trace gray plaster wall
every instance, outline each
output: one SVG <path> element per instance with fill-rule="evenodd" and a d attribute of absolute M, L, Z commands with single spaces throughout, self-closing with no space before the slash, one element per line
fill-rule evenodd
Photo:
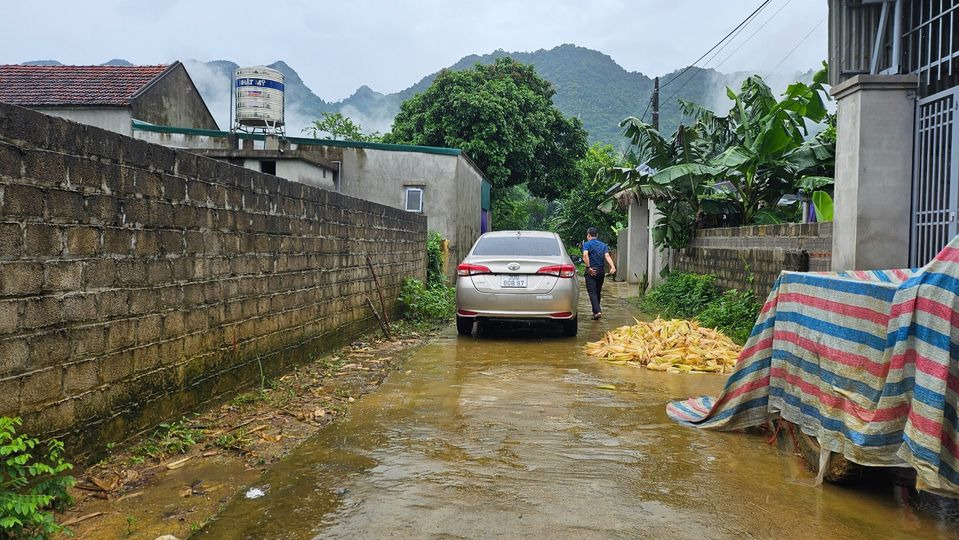
<path fill-rule="evenodd" d="M 834 219 L 832 246 L 832 269 L 837 270 L 864 270 L 908 267 L 913 136 L 915 105 L 914 94 L 917 84 L 916 75 L 859 75 L 833 88 L 832 92 L 838 102 Z"/>
<path fill-rule="evenodd" d="M 183 65 L 178 63 L 167 74 L 156 81 L 133 100 L 132 107 L 133 118 L 159 125 L 167 126 L 219 130 L 217 124 Z"/>
<path fill-rule="evenodd" d="M 276 160 L 276 176 L 289 180 L 309 185 L 323 189 L 334 190 L 333 173 L 323 168 L 301 160 L 291 159 L 283 159 L 281 160 Z M 261 159 L 247 159 L 242 163 L 245 168 L 256 171 L 261 171 Z"/>
<path fill-rule="evenodd" d="M 457 193 L 455 204 L 455 237 L 451 237 L 450 254 L 450 263 L 446 272 L 451 275 L 455 274 L 455 268 L 465 257 L 480 234 L 483 177 L 464 155 L 456 156 L 455 182 Z"/>
<path fill-rule="evenodd" d="M 358 148 L 342 148 L 342 172 L 341 191 L 346 194 L 401 208 L 405 205 L 405 186 L 424 187 L 424 212 L 429 218 L 429 227 L 449 232 L 448 238 L 452 239 L 453 233 L 452 221 L 457 196 L 454 183 L 457 161 L 456 156 L 439 155 L 413 152 L 403 152 Z"/>
<path fill-rule="evenodd" d="M 31 108 L 38 112 L 92 126 L 128 136 L 132 134 L 131 121 L 131 113 L 129 109 L 121 107 L 50 107 L 46 108 Z"/>
<path fill-rule="evenodd" d="M 628 211 L 628 241 L 626 246 L 620 246 L 620 249 L 627 249 L 627 267 L 620 270 L 626 272 L 625 279 L 628 283 L 640 283 L 647 274 L 647 270 L 649 247 L 649 211 L 648 202 L 644 200 L 638 202 L 634 200 L 630 205 Z"/>
<path fill-rule="evenodd" d="M 418 187 L 423 189 L 423 214 L 427 215 L 428 229 L 437 231 L 450 242 L 450 261 L 457 263 L 463 258 L 479 235 L 481 204 L 481 176 L 462 155 L 458 156 L 345 147 L 339 148 L 342 167 L 340 190 L 344 194 L 399 208 L 405 209 L 405 187 Z M 447 275 L 452 275 L 456 264 L 448 264 Z M 328 159 L 336 159 L 331 154 Z"/>
<path fill-rule="evenodd" d="M 628 268 L 629 240 L 629 227 L 618 230 L 617 235 L 617 258 L 616 263 L 617 269 L 622 269 L 624 270 L 614 275 L 614 281 L 625 281 L 626 272 Z"/>

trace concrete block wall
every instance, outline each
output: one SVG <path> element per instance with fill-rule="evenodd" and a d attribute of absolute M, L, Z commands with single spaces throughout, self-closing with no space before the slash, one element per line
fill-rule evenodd
<path fill-rule="evenodd" d="M 769 293 L 773 284 L 781 271 L 829 271 L 831 263 L 832 223 L 818 223 L 802 224 L 789 224 L 707 229 L 699 230 L 690 247 L 675 252 L 673 258 L 673 269 L 716 276 L 718 285 L 724 288 L 746 289 L 750 287 L 758 297 L 763 298 Z"/>
<path fill-rule="evenodd" d="M 261 368 L 269 376 L 346 340 L 375 325 L 364 296 L 377 299 L 365 258 L 371 256 L 391 308 L 405 277 L 426 278 L 426 217 L 330 192 L 0 103 L 0 415 L 22 415 L 28 432 L 65 438 L 75 455 L 114 442 L 260 379 Z"/>

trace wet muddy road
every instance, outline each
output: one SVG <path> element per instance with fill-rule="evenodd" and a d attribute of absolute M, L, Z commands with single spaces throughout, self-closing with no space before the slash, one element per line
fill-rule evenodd
<path fill-rule="evenodd" d="M 704 432 L 670 423 L 663 409 L 668 399 L 719 392 L 723 376 L 670 374 L 605 364 L 583 356 L 581 345 L 611 327 L 632 322 L 626 303 L 611 297 L 603 322 L 581 321 L 579 339 L 564 339 L 548 328 L 492 328 L 473 338 L 445 337 L 415 352 L 380 389 L 358 401 L 345 419 L 338 420 L 277 465 L 255 485 L 266 490 L 260 499 L 237 498 L 198 538 L 473 538 L 477 537 L 770 538 L 838 538 L 953 537 L 957 528 L 932 512 L 917 512 L 888 485 L 848 488 L 834 486 L 812 487 L 813 477 L 794 457 L 766 444 L 761 436 Z"/>

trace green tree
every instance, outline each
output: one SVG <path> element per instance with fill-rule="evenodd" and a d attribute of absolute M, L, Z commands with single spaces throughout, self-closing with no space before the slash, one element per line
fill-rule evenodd
<path fill-rule="evenodd" d="M 610 196 L 605 192 L 614 184 L 612 180 L 596 173 L 607 168 L 624 165 L 623 159 L 616 151 L 612 145 L 597 143 L 590 147 L 587 153 L 577 164 L 581 180 L 563 198 L 559 200 L 548 222 L 550 230 L 558 233 L 568 246 L 584 239 L 586 229 L 593 226 L 599 230 L 601 236 L 612 246 L 616 245 L 616 232 L 625 223 L 625 212 L 617 205 L 612 205 L 606 212 L 599 208 Z"/>
<path fill-rule="evenodd" d="M 319 135 L 326 134 L 330 139 L 337 140 L 348 140 L 364 142 L 378 141 L 382 139 L 382 135 L 377 132 L 366 133 L 362 131 L 361 126 L 348 117 L 338 112 L 334 113 L 324 112 L 321 119 L 313 121 L 312 125 L 307 127 L 302 130 L 304 134 L 309 134 L 314 138 L 319 138 Z"/>
<path fill-rule="evenodd" d="M 549 82 L 538 76 L 534 68 L 507 57 L 497 59 L 492 65 L 476 65 L 473 69 L 441 72 L 426 91 L 404 102 L 393 124 L 392 132 L 386 135 L 386 142 L 462 148 L 486 174 L 497 191 L 524 183 L 533 196 L 555 199 L 563 195 L 578 182 L 577 162 L 586 153 L 586 134 L 578 118 L 566 118 L 553 105 L 554 90 Z"/>
<path fill-rule="evenodd" d="M 547 202 L 543 198 L 534 197 L 525 185 L 515 185 L 493 191 L 493 224 L 496 230 L 516 230 L 539 229 L 544 228 L 546 215 L 548 208 Z"/>
<path fill-rule="evenodd" d="M 681 102 L 684 112 L 696 121 L 690 126 L 681 125 L 670 139 L 635 117 L 626 118 L 621 125 L 634 150 L 637 162 L 644 163 L 649 168 L 607 167 L 602 173 L 628 187 L 630 192 L 655 200 L 663 215 L 652 230 L 657 244 L 679 249 L 687 245 L 695 228 L 702 225 L 708 216 L 722 216 L 721 221 L 733 220 L 739 223 L 765 223 L 782 221 L 795 213 L 778 206 L 784 194 L 818 189 L 829 184 L 834 166 L 835 131 L 829 124 L 824 101 L 828 99 L 824 86 L 826 71 L 825 65 L 810 84 L 793 83 L 777 101 L 767 84 L 758 76 L 748 77 L 738 93 L 727 88 L 727 94 L 733 103 L 728 115 L 722 116 L 691 102 Z M 815 136 L 810 135 L 807 125 L 825 121 L 827 128 Z"/>

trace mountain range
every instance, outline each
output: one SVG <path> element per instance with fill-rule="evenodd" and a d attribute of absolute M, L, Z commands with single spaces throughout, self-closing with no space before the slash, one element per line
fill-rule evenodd
<path fill-rule="evenodd" d="M 627 116 L 642 116 L 647 108 L 653 89 L 653 79 L 645 74 L 628 71 L 602 52 L 570 44 L 565 44 L 553 48 L 529 52 L 509 52 L 498 50 L 489 54 L 467 56 L 445 69 L 456 70 L 467 69 L 478 63 L 487 64 L 501 57 L 510 56 L 520 62 L 532 64 L 540 75 L 551 82 L 555 88 L 554 105 L 566 115 L 580 118 L 592 142 L 605 142 L 621 148 L 624 143 L 618 123 Z M 285 75 L 287 134 L 299 136 L 301 129 L 325 112 L 341 112 L 360 124 L 365 131 L 387 131 L 402 102 L 427 88 L 439 72 L 429 74 L 408 88 L 392 94 L 380 93 L 364 85 L 344 100 L 329 102 L 316 95 L 303 81 L 295 70 L 282 60 L 268 65 Z M 738 86 L 750 72 L 721 73 L 715 70 L 694 67 L 677 79 L 680 69 L 661 76 L 661 131 L 671 132 L 683 118 L 676 99 L 681 98 L 723 111 L 729 107 L 724 88 Z M 228 128 L 231 74 L 239 65 L 227 60 L 209 61 L 185 60 L 184 63 L 221 127 Z M 777 92 L 794 80 L 810 79 L 812 70 L 805 73 L 777 74 L 770 83 Z M 106 64 L 121 65 L 130 63 L 121 59 L 114 59 Z M 51 60 L 39 60 L 31 64 L 57 64 Z"/>

